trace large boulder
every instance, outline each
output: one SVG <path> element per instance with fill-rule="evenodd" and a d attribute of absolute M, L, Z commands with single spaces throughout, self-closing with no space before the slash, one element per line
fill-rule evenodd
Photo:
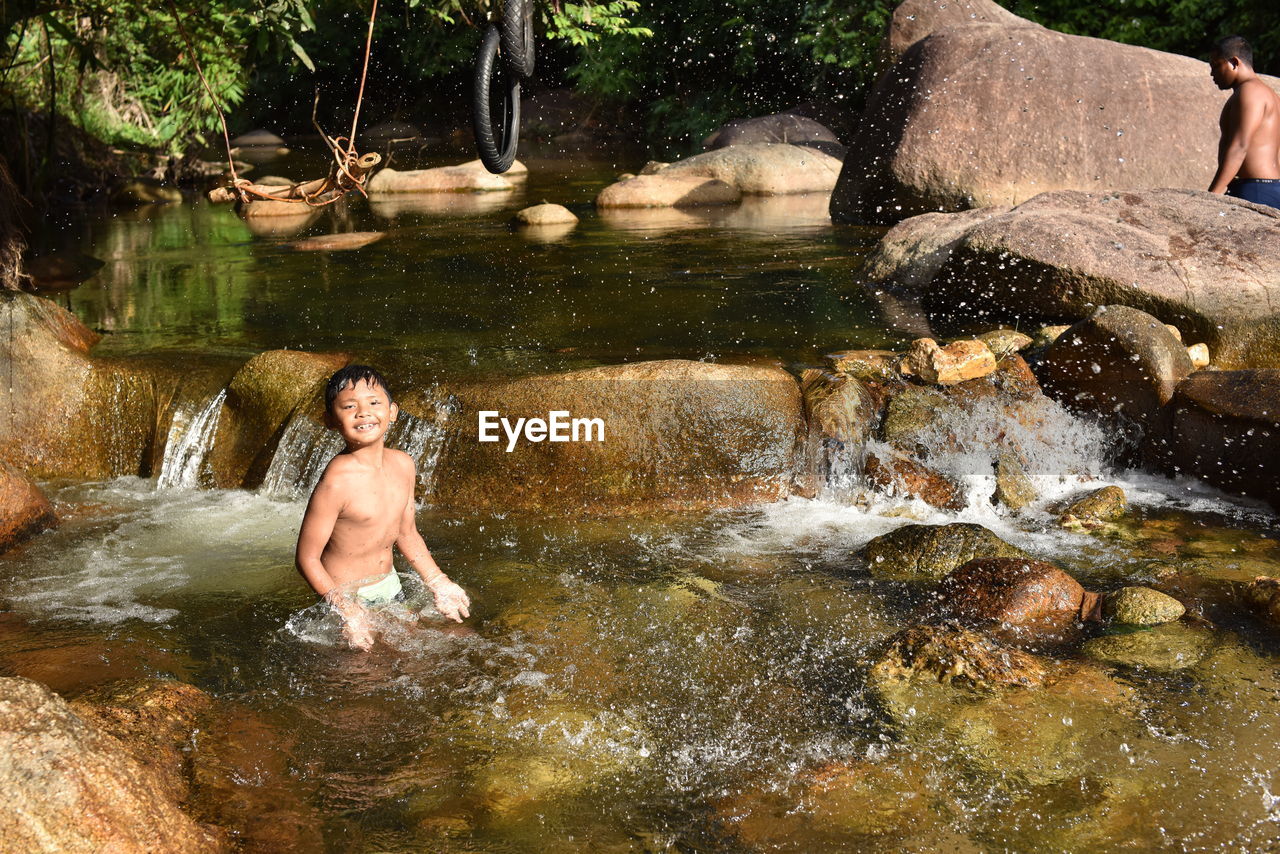
<path fill-rule="evenodd" d="M 328 377 L 350 361 L 346 354 L 274 350 L 258 354 L 245 363 L 232 377 L 217 421 L 216 436 L 208 458 L 213 485 L 221 488 L 256 487 L 262 483 L 284 429 L 293 413 L 301 407 L 309 409 L 319 417 L 323 408 L 320 393 Z"/>
<path fill-rule="evenodd" d="M 1061 189 L 1098 190 L 1151 187 L 1207 188 L 1215 169 L 1218 138 L 1216 119 L 1226 98 L 1211 82 L 1206 64 L 1190 58 L 1097 39 L 1062 34 L 999 14 L 972 17 L 973 22 L 935 28 L 927 14 L 945 7 L 946 15 L 964 17 L 964 9 L 940 3 L 924 3 L 917 30 L 932 32 L 910 46 L 874 86 L 831 203 L 833 219 L 888 225 L 919 213 L 1021 203 L 1039 193 Z M 1188 115 L 1205 117 L 1203 121 L 1187 122 Z"/>
<path fill-rule="evenodd" d="M 0 554 L 42 530 L 56 525 L 57 518 L 52 505 L 37 485 L 19 471 L 0 460 Z"/>
<path fill-rule="evenodd" d="M 382 196 L 403 193 L 465 192 L 488 191 L 510 191 L 517 188 L 521 179 L 527 177 L 527 167 L 518 161 L 506 172 L 501 175 L 490 173 L 478 159 L 463 164 L 405 171 L 383 168 L 370 177 L 366 185 L 369 196 Z"/>
<path fill-rule="evenodd" d="M 905 0 L 895 8 L 890 20 L 887 33 L 882 46 L 890 63 L 897 62 L 910 47 L 935 31 L 954 26 L 978 23 L 986 23 L 1010 26 L 1025 26 L 1031 23 L 1006 10 L 991 0 Z"/>
<path fill-rule="evenodd" d="M 841 163 L 839 158 L 807 146 L 778 143 L 753 143 L 736 145 L 699 154 L 672 163 L 659 174 L 664 177 L 685 176 L 690 175 L 721 180 L 746 195 L 782 195 L 802 193 L 826 193 L 832 190 L 840 173 Z"/>
<path fill-rule="evenodd" d="M 175 367 L 133 360 L 91 358 L 88 351 L 100 338 L 68 311 L 43 298 L 15 292 L 0 292 L 0 322 L 7 331 L 0 341 L 0 363 L 21 366 L 21 371 L 0 386 L 0 459 L 35 477 L 101 478 L 140 473 L 155 435 L 159 404 L 180 377 Z"/>
<path fill-rule="evenodd" d="M 1154 316 L 1128 306 L 1103 306 L 1058 337 L 1045 353 L 1039 367 L 1039 377 L 1047 393 L 1074 411 L 1091 414 L 1145 431 L 1157 426 L 1157 420 L 1179 383 L 1192 373 L 1193 367 L 1182 343 Z"/>
<path fill-rule="evenodd" d="M 0 776 L 6 796 L 6 808 L 0 812 L 0 847 L 7 851 L 38 852 L 163 852 L 202 854 L 226 849 L 221 839 L 180 811 L 165 780 L 139 761 L 116 739 L 78 714 L 67 702 L 40 684 L 19 677 L 0 680 Z"/>
<path fill-rule="evenodd" d="M 981 525 L 970 523 L 952 523 L 943 525 L 909 524 L 873 539 L 864 546 L 861 553 L 870 573 L 877 578 L 910 581 L 936 581 L 973 559 L 984 557 L 1029 558 L 1022 550 L 1002 540 L 993 532 Z"/>
<path fill-rule="evenodd" d="M 1242 371 L 1203 371 L 1195 373 L 1177 386 L 1173 401 L 1173 423 L 1170 454 L 1172 464 L 1179 470 L 1193 474 L 1219 487 L 1265 499 L 1280 509 L 1280 370 L 1246 370 Z"/>
<path fill-rule="evenodd" d="M 731 120 L 703 140 L 704 150 L 713 150 L 736 145 L 770 143 L 781 143 L 811 147 L 843 160 L 845 150 L 838 138 L 831 130 L 814 119 L 793 113 L 784 112 L 759 117 Z"/>
<path fill-rule="evenodd" d="M 456 412 L 449 418 L 444 449 L 436 469 L 434 500 L 437 505 L 456 510 L 629 512 L 638 510 L 733 506 L 786 496 L 798 471 L 805 428 L 801 397 L 795 380 L 781 368 L 672 360 L 608 366 L 559 374 L 474 384 L 456 390 Z M 516 424 L 519 419 L 542 419 L 543 429 L 524 433 Z M 401 402 L 408 411 L 433 408 L 431 400 Z M 489 441 L 480 441 L 480 418 L 487 418 Z M 513 443 L 498 418 L 519 432 Z M 597 424 L 572 424 L 573 419 L 598 419 Z M 564 426 L 551 430 L 553 416 Z M 570 440 L 551 440 L 553 434 Z"/>

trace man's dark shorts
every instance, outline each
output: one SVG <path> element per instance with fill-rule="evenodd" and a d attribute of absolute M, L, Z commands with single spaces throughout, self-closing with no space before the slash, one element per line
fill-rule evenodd
<path fill-rule="evenodd" d="M 1280 179 L 1243 179 L 1237 178 L 1230 183 L 1227 189 L 1227 194 L 1248 201 L 1280 209 Z"/>

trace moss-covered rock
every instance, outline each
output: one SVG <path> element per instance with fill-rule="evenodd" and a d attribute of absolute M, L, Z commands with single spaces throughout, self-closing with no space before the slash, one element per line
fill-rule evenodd
<path fill-rule="evenodd" d="M 986 557 L 1002 557 L 1025 558 L 1029 556 L 1016 547 L 1002 540 L 987 528 L 974 523 L 953 523 L 944 525 L 909 524 L 869 541 L 860 552 L 871 574 L 878 578 L 908 581 L 936 581 L 975 558 Z"/>
<path fill-rule="evenodd" d="M 1124 667 L 1145 669 L 1164 672 L 1181 670 L 1196 665 L 1212 650 L 1215 641 L 1209 631 L 1176 622 L 1145 629 L 1118 632 L 1091 639 L 1082 645 L 1081 652 L 1088 658 L 1107 664 Z"/>
<path fill-rule="evenodd" d="M 1124 490 L 1117 486 L 1106 486 L 1070 500 L 1061 507 L 1059 518 L 1060 524 L 1067 526 L 1097 527 L 1122 515 L 1128 506 Z"/>
<path fill-rule="evenodd" d="M 1102 601 L 1103 618 L 1112 623 L 1140 626 L 1152 626 L 1176 621 L 1185 614 L 1185 606 L 1173 597 L 1148 587 L 1130 586 L 1104 594 Z"/>

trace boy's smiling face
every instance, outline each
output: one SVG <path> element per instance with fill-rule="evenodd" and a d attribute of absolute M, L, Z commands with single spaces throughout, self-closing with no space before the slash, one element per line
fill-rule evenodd
<path fill-rule="evenodd" d="M 376 382 L 358 381 L 347 385 L 337 393 L 327 414 L 328 426 L 337 430 L 351 449 L 368 446 L 382 441 L 390 425 L 398 415 L 398 407 L 390 399 L 384 388 Z"/>

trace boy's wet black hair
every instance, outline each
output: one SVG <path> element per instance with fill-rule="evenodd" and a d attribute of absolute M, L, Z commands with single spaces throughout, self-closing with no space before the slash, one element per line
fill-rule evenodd
<path fill-rule="evenodd" d="M 335 372 L 329 379 L 325 391 L 325 402 L 326 410 L 331 409 L 336 396 L 344 389 L 359 383 L 364 382 L 370 385 L 376 384 L 381 386 L 390 401 L 392 397 L 390 389 L 384 377 L 374 368 L 366 365 L 356 364 L 350 364 Z"/>

